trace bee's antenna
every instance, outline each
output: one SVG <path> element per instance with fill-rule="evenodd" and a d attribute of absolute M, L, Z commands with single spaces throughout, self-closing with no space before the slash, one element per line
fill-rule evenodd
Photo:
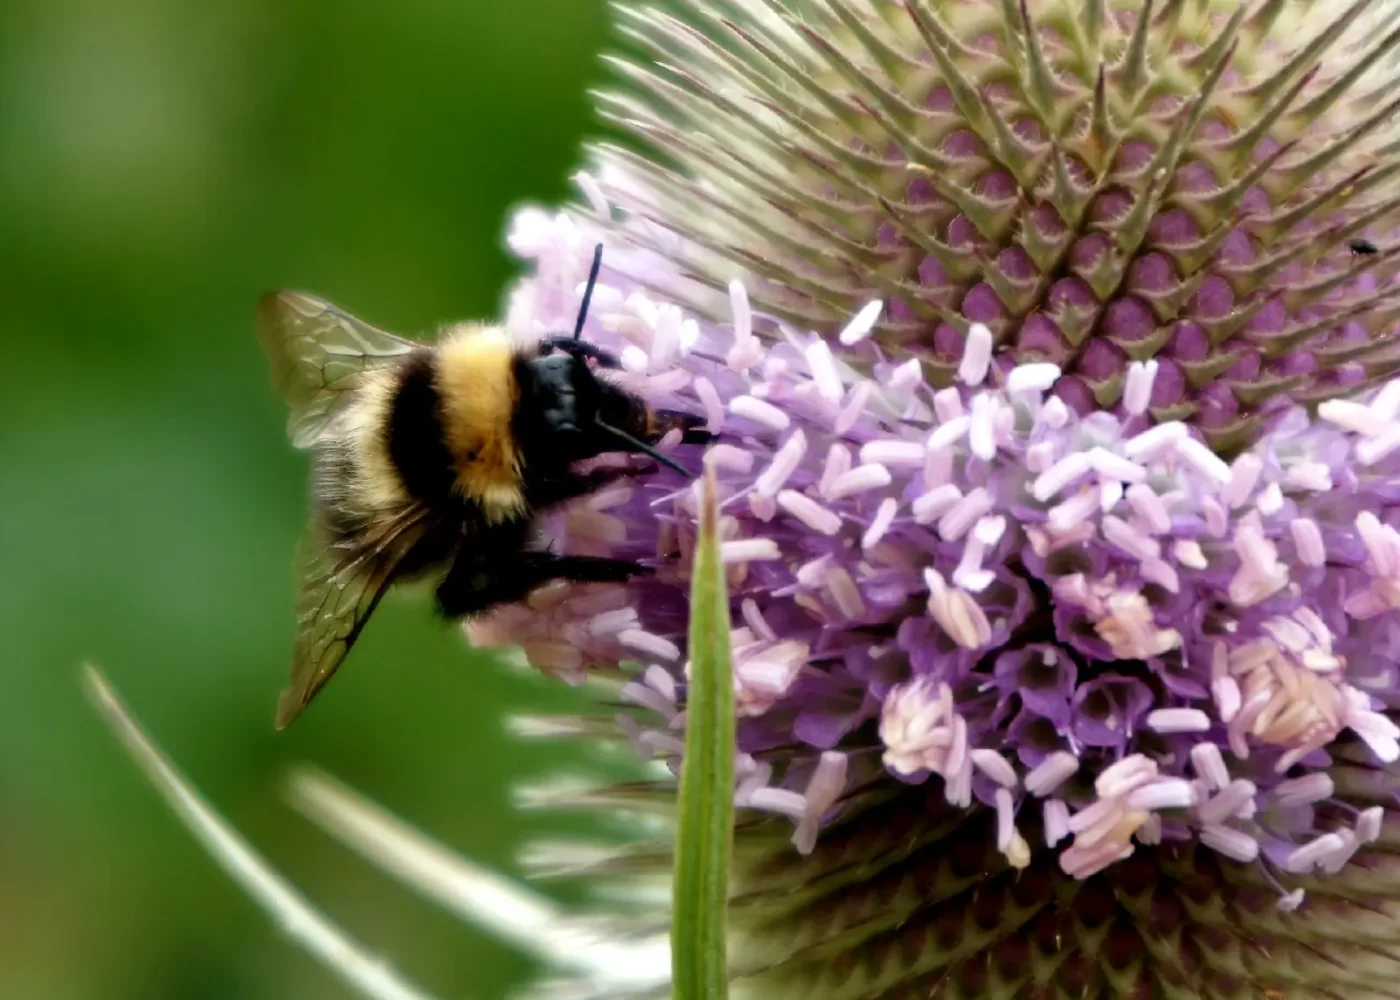
<path fill-rule="evenodd" d="M 603 250 L 603 244 L 599 243 L 595 248 L 593 259 L 587 283 L 583 295 L 572 339 L 576 340 L 580 339 L 583 326 L 586 319 L 591 299 L 600 269 Z"/>
<path fill-rule="evenodd" d="M 595 419 L 595 425 L 600 429 L 627 443 L 635 450 L 646 454 L 677 471 L 688 478 L 694 478 L 689 470 L 660 452 L 651 446 L 620 429 L 605 423 L 599 419 Z"/>

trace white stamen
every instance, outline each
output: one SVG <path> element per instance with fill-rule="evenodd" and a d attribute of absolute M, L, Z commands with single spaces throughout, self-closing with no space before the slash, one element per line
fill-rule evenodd
<path fill-rule="evenodd" d="M 1063 400 L 1057 396 L 1052 396 L 1043 405 L 1037 417 L 1037 422 L 1056 430 L 1061 429 L 1068 423 L 1070 412 Z"/>
<path fill-rule="evenodd" d="M 1070 817 L 1067 805 L 1063 800 L 1056 798 L 1050 798 L 1045 800 L 1043 808 L 1044 827 L 1047 847 L 1053 848 L 1070 833 Z"/>
<path fill-rule="evenodd" d="M 993 781 L 1007 789 L 1016 788 L 1018 781 L 1014 769 L 999 752 L 988 749 L 973 749 L 969 754 L 975 767 Z"/>
<path fill-rule="evenodd" d="M 1217 791 L 1227 786 L 1230 781 L 1228 770 L 1219 747 L 1215 743 L 1203 742 L 1195 745 L 1190 752 L 1193 767 L 1198 777 L 1205 782 L 1211 791 Z"/>
<path fill-rule="evenodd" d="M 882 439 L 869 442 L 862 446 L 860 452 L 860 460 L 862 464 L 872 464 L 898 468 L 921 468 L 925 460 L 925 446 L 917 442 L 892 439 Z"/>
<path fill-rule="evenodd" d="M 663 660 L 672 661 L 680 659 L 681 651 L 675 644 L 664 638 L 640 629 L 627 629 L 618 634 L 619 641 L 635 650 Z"/>
<path fill-rule="evenodd" d="M 1178 421 L 1169 421 L 1155 426 L 1135 436 L 1124 443 L 1124 449 L 1129 458 L 1141 461 L 1149 461 L 1166 451 L 1181 441 L 1189 438 L 1189 432 L 1186 425 Z"/>
<path fill-rule="evenodd" d="M 1229 483 L 1232 476 L 1230 467 L 1203 443 L 1188 436 L 1180 439 L 1175 445 L 1176 452 L 1182 459 L 1202 474 L 1215 480 L 1222 485 Z"/>
<path fill-rule="evenodd" d="M 588 200 L 591 208 L 601 221 L 607 222 L 611 221 L 612 214 L 610 204 L 597 180 L 589 173 L 585 171 L 579 171 L 574 175 L 573 179 Z"/>
<path fill-rule="evenodd" d="M 1147 470 L 1137 463 L 1113 453 L 1102 447 L 1095 447 L 1089 451 L 1089 459 L 1093 469 L 1101 475 L 1126 483 L 1139 483 L 1146 478 Z"/>
<path fill-rule="evenodd" d="M 1361 844 L 1353 832 L 1349 830 L 1343 829 L 1335 832 L 1343 842 L 1342 848 L 1333 852 L 1319 864 L 1320 871 L 1329 874 L 1338 874 L 1352 858 Z"/>
<path fill-rule="evenodd" d="M 1143 560 L 1139 568 L 1145 581 L 1157 584 L 1172 593 L 1178 593 L 1180 589 L 1180 576 L 1170 564 L 1159 558 L 1149 558 Z"/>
<path fill-rule="evenodd" d="M 729 284 L 729 291 L 735 343 L 742 343 L 752 338 L 752 312 L 746 288 L 740 280 L 734 279 Z"/>
<path fill-rule="evenodd" d="M 821 478 L 818 484 L 818 491 L 825 498 L 830 499 L 830 491 L 837 478 L 851 470 L 852 466 L 852 460 L 850 451 L 846 446 L 838 442 L 834 442 L 829 447 Z"/>
<path fill-rule="evenodd" d="M 838 566 L 828 570 L 826 577 L 827 588 L 838 608 L 847 619 L 859 619 L 865 616 L 867 610 L 863 595 L 848 571 Z"/>
<path fill-rule="evenodd" d="M 676 708 L 674 702 L 645 684 L 637 681 L 629 681 L 619 688 L 619 695 L 621 699 L 651 710 L 668 719 L 675 715 Z"/>
<path fill-rule="evenodd" d="M 806 587 L 815 588 L 824 584 L 828 567 L 832 561 L 833 555 L 829 553 L 811 560 L 803 564 L 796 570 L 795 575 L 797 582 Z"/>
<path fill-rule="evenodd" d="M 1197 808 L 1197 816 L 1204 823 L 1218 823 L 1235 814 L 1240 808 L 1253 800 L 1258 790 L 1253 782 L 1243 779 L 1236 779 Z"/>
<path fill-rule="evenodd" d="M 776 641 L 777 637 L 776 633 L 763 616 L 756 602 L 751 598 L 744 598 L 741 604 L 741 613 L 746 623 L 759 638 L 771 642 Z"/>
<path fill-rule="evenodd" d="M 750 395 L 743 395 L 732 399 L 729 406 L 730 412 L 740 417 L 751 420 L 777 430 L 786 430 L 792 421 L 787 413 L 767 402 Z"/>
<path fill-rule="evenodd" d="M 1259 852 L 1259 843 L 1247 834 L 1235 829 L 1216 824 L 1211 824 L 1201 828 L 1200 835 L 1202 843 L 1207 847 L 1233 860 L 1243 863 L 1250 863 L 1257 859 Z"/>
<path fill-rule="evenodd" d="M 949 387 L 938 391 L 934 395 L 934 411 L 940 422 L 947 422 L 965 415 L 961 393 L 956 387 Z M 904 366 L 896 371 L 896 378 Z"/>
<path fill-rule="evenodd" d="M 873 464 L 865 464 L 842 474 L 835 479 L 827 492 L 827 496 L 834 500 L 886 486 L 892 482 L 891 474 L 883 465 Z"/>
<path fill-rule="evenodd" d="M 1201 500 L 1201 511 L 1206 524 L 1207 532 L 1214 537 L 1224 537 L 1229 525 L 1229 516 L 1226 509 L 1215 496 L 1207 495 Z"/>
<path fill-rule="evenodd" d="M 712 434 L 718 434 L 723 425 L 725 411 L 722 399 L 711 381 L 703 376 L 698 376 L 693 383 L 694 390 L 704 409 L 706 417 L 706 430 Z"/>
<path fill-rule="evenodd" d="M 1144 783 L 1157 777 L 1157 764 L 1142 754 L 1136 753 L 1129 755 L 1114 763 L 1100 773 L 1095 782 L 1095 790 L 1100 799 L 1109 799 L 1123 796 Z M 1081 823 L 1090 823 L 1093 817 L 1086 817 Z M 1085 810 L 1075 815 L 1077 819 L 1089 810 Z"/>
<path fill-rule="evenodd" d="M 1171 518 L 1166 506 L 1156 492 L 1149 486 L 1143 483 L 1136 483 L 1126 489 L 1126 498 L 1142 522 L 1145 529 L 1152 534 L 1163 534 L 1171 530 Z"/>
<path fill-rule="evenodd" d="M 802 794 L 791 790 L 771 787 L 757 787 L 748 792 L 743 801 L 735 804 L 749 808 L 784 816 L 796 820 L 801 818 L 806 805 L 806 799 Z"/>
<path fill-rule="evenodd" d="M 1325 463 L 1303 460 L 1290 465 L 1285 474 L 1284 483 L 1291 489 L 1297 489 L 1315 492 L 1324 492 L 1332 489 L 1333 485 L 1330 468 Z"/>
<path fill-rule="evenodd" d="M 1221 492 L 1221 498 L 1230 508 L 1239 508 L 1247 502 L 1259 479 L 1264 467 L 1263 461 L 1252 453 L 1246 453 L 1239 456 L 1230 467 L 1230 475 L 1228 483 Z"/>
<path fill-rule="evenodd" d="M 912 358 L 897 366 L 890 375 L 886 386 L 894 393 L 903 394 L 910 392 L 923 382 L 922 368 L 918 359 Z M 935 408 L 937 405 L 937 397 L 935 397 Z M 952 390 L 955 395 L 957 390 Z"/>
<path fill-rule="evenodd" d="M 1324 772 L 1313 772 L 1302 777 L 1281 782 L 1275 787 L 1274 792 L 1280 805 L 1287 807 L 1307 805 L 1326 800 L 1334 794 L 1335 786 L 1332 778 Z"/>
<path fill-rule="evenodd" d="M 1114 509 L 1123 498 L 1124 490 L 1121 483 L 1113 479 L 1102 479 L 1099 484 L 1099 506 L 1101 511 L 1106 513 Z"/>
<path fill-rule="evenodd" d="M 806 437 L 802 430 L 798 429 L 794 431 L 775 454 L 769 465 L 754 481 L 754 491 L 758 496 L 767 498 L 775 496 L 801 464 L 807 449 Z"/>
<path fill-rule="evenodd" d="M 1049 500 L 1060 492 L 1073 481 L 1090 471 L 1091 463 L 1088 455 L 1083 452 L 1074 452 L 1061 459 L 1035 480 L 1032 486 L 1032 493 L 1035 499 L 1043 503 Z"/>
<path fill-rule="evenodd" d="M 1155 811 L 1165 809 L 1185 809 L 1195 805 L 1197 800 L 1196 789 L 1191 782 L 1181 779 L 1164 779 L 1143 785 L 1129 792 L 1126 798 L 1126 803 L 1130 809 Z"/>
<path fill-rule="evenodd" d="M 650 365 L 650 358 L 646 351 L 635 345 L 628 344 L 621 352 L 620 361 L 625 370 L 632 373 L 645 373 Z"/>
<path fill-rule="evenodd" d="M 973 398 L 969 437 L 970 449 L 976 457 L 985 461 L 991 461 L 996 455 L 995 420 L 996 414 L 996 399 L 988 393 L 982 393 Z"/>
<path fill-rule="evenodd" d="M 775 560 L 782 556 L 776 542 L 768 538 L 750 538 L 723 542 L 721 544 L 721 561 L 726 565 L 755 561 Z"/>
<path fill-rule="evenodd" d="M 1182 565 L 1190 569 L 1198 570 L 1207 568 L 1208 562 L 1199 543 L 1188 539 L 1180 539 L 1172 544 L 1172 556 Z"/>
<path fill-rule="evenodd" d="M 700 337 L 700 330 L 698 322 L 688 317 L 680 324 L 679 339 L 679 346 L 682 354 L 687 357 L 693 350 Z"/>
<path fill-rule="evenodd" d="M 1050 509 L 1048 513 L 1048 523 L 1052 530 L 1066 531 L 1086 521 L 1098 510 L 1100 497 L 1097 491 L 1091 488 L 1085 488 L 1076 493 L 1069 499 Z"/>
<path fill-rule="evenodd" d="M 939 535 L 946 541 L 954 541 L 960 539 L 978 520 L 994 508 L 995 501 L 992 495 L 986 489 L 979 487 L 961 499 L 943 515 L 938 524 Z"/>
<path fill-rule="evenodd" d="M 1277 513 L 1284 507 L 1285 498 L 1281 488 L 1277 482 L 1268 484 L 1256 499 L 1256 508 L 1265 516 L 1270 517 Z"/>
<path fill-rule="evenodd" d="M 898 509 L 898 501 L 892 497 L 886 497 L 881 502 L 871 523 L 862 537 L 862 547 L 866 550 L 873 549 L 883 538 L 892 523 Z"/>
<path fill-rule="evenodd" d="M 1380 806 L 1374 806 L 1360 812 L 1355 825 L 1356 834 L 1362 843 L 1372 843 L 1380 838 L 1384 817 L 1384 809 Z"/>
<path fill-rule="evenodd" d="M 1367 405 L 1351 400 L 1325 400 L 1317 406 L 1318 417 L 1347 430 L 1369 438 L 1380 435 L 1390 426 L 1390 422 L 1380 416 Z"/>
<path fill-rule="evenodd" d="M 1051 388 L 1061 376 L 1061 370 L 1056 364 L 1041 362 L 1018 365 L 1008 373 L 1005 385 L 1007 393 L 1012 394 L 1029 391 L 1043 392 Z"/>
<path fill-rule="evenodd" d="M 1400 415 L 1400 379 L 1395 379 L 1385 384 L 1370 404 L 1371 410 L 1380 418 L 1388 421 L 1393 420 Z"/>
<path fill-rule="evenodd" d="M 1025 464 L 1028 471 L 1039 474 L 1046 471 L 1054 464 L 1055 444 L 1051 441 L 1043 441 L 1028 447 L 1025 456 Z"/>
<path fill-rule="evenodd" d="M 1380 436 L 1363 440 L 1356 445 L 1354 453 L 1359 462 L 1364 466 L 1374 465 L 1386 458 L 1400 448 L 1400 424 L 1393 424 Z"/>
<path fill-rule="evenodd" d="M 718 467 L 746 474 L 751 471 L 756 457 L 753 452 L 728 444 L 716 444 L 711 447 L 707 453 L 707 459 L 712 462 Z"/>
<path fill-rule="evenodd" d="M 916 523 L 926 524 L 940 517 L 960 500 L 962 495 L 957 486 L 950 483 L 933 488 L 912 501 L 912 512 Z"/>
<path fill-rule="evenodd" d="M 803 816 L 792 839 L 793 844 L 801 854 L 809 854 L 814 847 L 821 819 L 838 801 L 847 781 L 847 759 L 845 754 L 834 751 L 824 751 L 804 793 L 805 805 Z"/>
<path fill-rule="evenodd" d="M 1014 822 L 1014 805 L 1010 789 L 1003 787 L 995 791 L 994 798 L 997 816 L 997 845 L 999 851 L 1006 852 L 1011 843 L 1012 837 L 1015 831 Z"/>
<path fill-rule="evenodd" d="M 1050 754 L 1038 765 L 1027 774 L 1024 784 L 1028 792 L 1039 797 L 1052 795 L 1064 782 L 1078 772 L 1080 761 L 1074 754 L 1061 750 Z"/>
<path fill-rule="evenodd" d="M 1152 391 L 1159 368 L 1159 363 L 1156 359 L 1145 362 L 1133 362 L 1129 367 L 1123 397 L 1123 404 L 1126 411 L 1135 416 L 1146 412 L 1150 404 Z"/>
<path fill-rule="evenodd" d="M 839 530 L 841 521 L 838 515 L 806 496 L 793 490 L 785 489 L 778 494 L 776 499 L 779 506 L 814 530 L 827 535 L 833 535 Z"/>
<path fill-rule="evenodd" d="M 1156 559 L 1160 554 L 1160 545 L 1152 538 L 1138 531 L 1121 519 L 1113 516 L 1105 516 L 1101 523 L 1102 534 L 1106 540 L 1127 554 L 1141 560 Z"/>
<path fill-rule="evenodd" d="M 659 665 L 654 664 L 647 667 L 643 674 L 644 681 L 664 697 L 670 705 L 675 706 L 677 698 L 677 689 L 675 676 L 669 671 Z"/>
<path fill-rule="evenodd" d="M 1004 535 L 1006 526 L 1006 519 L 1000 515 L 993 517 L 984 517 L 978 521 L 974 529 L 974 538 L 986 547 L 990 548 L 996 545 Z"/>
<path fill-rule="evenodd" d="M 872 382 L 862 380 L 854 385 L 833 424 L 833 431 L 838 435 L 844 435 L 854 427 L 864 413 L 873 389 Z"/>
<path fill-rule="evenodd" d="M 1283 863 L 1283 869 L 1294 874 L 1305 874 L 1336 852 L 1344 850 L 1346 845 L 1342 837 L 1335 833 L 1329 833 L 1320 836 L 1293 851 Z"/>
<path fill-rule="evenodd" d="M 1213 679 L 1211 685 L 1213 698 L 1216 704 L 1218 713 L 1222 721 L 1228 724 L 1234 720 L 1242 705 L 1242 694 L 1235 678 L 1226 676 Z"/>
<path fill-rule="evenodd" d="M 964 351 L 958 372 L 960 379 L 966 384 L 974 387 L 980 385 L 986 377 L 989 369 L 993 347 L 993 337 L 989 328 L 982 323 L 972 323 L 968 329 Z"/>
<path fill-rule="evenodd" d="M 1187 708 L 1156 709 L 1147 715 L 1147 726 L 1161 733 L 1204 732 L 1209 731 L 1211 723 L 1208 715 L 1199 709 Z"/>
<path fill-rule="evenodd" d="M 847 346 L 854 345 L 869 336 L 883 311 L 883 302 L 879 300 L 872 300 L 864 305 L 855 315 L 841 332 L 838 337 L 840 343 Z"/>
<path fill-rule="evenodd" d="M 938 625 L 959 645 L 966 649 L 979 649 L 990 641 L 992 634 L 991 625 L 982 609 L 967 591 L 960 588 L 949 588 L 942 575 L 932 568 L 925 568 L 924 577 L 930 592 L 928 607 Z"/>
<path fill-rule="evenodd" d="M 806 349 L 804 353 L 813 379 L 822 398 L 832 405 L 839 403 L 845 392 L 844 386 L 830 348 L 824 340 L 814 340 Z"/>
<path fill-rule="evenodd" d="M 958 416 L 949 420 L 933 430 L 926 442 L 925 447 L 928 451 L 933 451 L 945 449 L 960 441 L 967 435 L 971 425 L 971 418 L 967 416 Z"/>

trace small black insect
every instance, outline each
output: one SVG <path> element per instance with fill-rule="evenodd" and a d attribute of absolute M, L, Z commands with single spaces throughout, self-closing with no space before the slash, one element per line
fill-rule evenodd
<path fill-rule="evenodd" d="M 1380 250 L 1376 245 L 1368 240 L 1362 239 L 1355 239 L 1348 242 L 1349 249 L 1356 255 L 1368 256 L 1377 254 Z"/>

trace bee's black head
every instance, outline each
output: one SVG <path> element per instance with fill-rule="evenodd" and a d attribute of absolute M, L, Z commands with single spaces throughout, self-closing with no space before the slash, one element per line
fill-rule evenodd
<path fill-rule="evenodd" d="M 580 338 L 601 263 L 602 245 L 596 247 L 588 281 L 572 336 L 550 336 L 540 342 L 538 357 L 521 360 L 516 375 L 522 391 L 514 430 L 525 451 L 534 457 L 534 467 L 563 471 L 575 462 L 607 452 L 622 451 L 645 453 L 688 476 L 690 472 L 651 447 L 673 428 L 679 428 L 689 443 L 707 440 L 709 436 L 698 430 L 703 421 L 685 414 L 652 410 L 642 399 L 598 375 L 598 370 L 616 370 L 621 367 L 616 356 Z"/>

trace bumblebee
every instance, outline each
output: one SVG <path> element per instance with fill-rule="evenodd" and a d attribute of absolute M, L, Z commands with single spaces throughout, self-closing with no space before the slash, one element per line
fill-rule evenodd
<path fill-rule="evenodd" d="M 1353 239 L 1348 242 L 1348 247 L 1354 254 L 1362 256 L 1370 256 L 1378 253 L 1379 249 L 1375 244 L 1368 240 L 1364 239 Z"/>
<path fill-rule="evenodd" d="M 633 471 L 616 467 L 577 471 L 577 464 L 608 452 L 643 453 L 687 476 L 687 470 L 654 448 L 673 429 L 689 444 L 709 440 L 700 417 L 651 407 L 608 375 L 620 367 L 617 358 L 580 337 L 601 262 L 602 245 L 597 247 L 572 336 L 552 336 L 525 346 L 497 326 L 467 323 L 447 328 L 431 346 L 374 328 L 326 302 L 300 292 L 272 292 L 258 303 L 258 326 L 275 382 L 290 405 L 289 434 L 295 446 L 313 451 L 312 515 L 298 552 L 298 625 L 288 685 L 279 699 L 276 722 L 283 729 L 297 717 L 343 662 L 383 595 L 396 583 L 425 579 L 436 585 L 436 609 L 448 619 L 460 619 L 518 600 L 548 581 L 619 582 L 648 571 L 637 562 L 534 549 L 536 518 L 551 508 L 591 493 Z"/>

